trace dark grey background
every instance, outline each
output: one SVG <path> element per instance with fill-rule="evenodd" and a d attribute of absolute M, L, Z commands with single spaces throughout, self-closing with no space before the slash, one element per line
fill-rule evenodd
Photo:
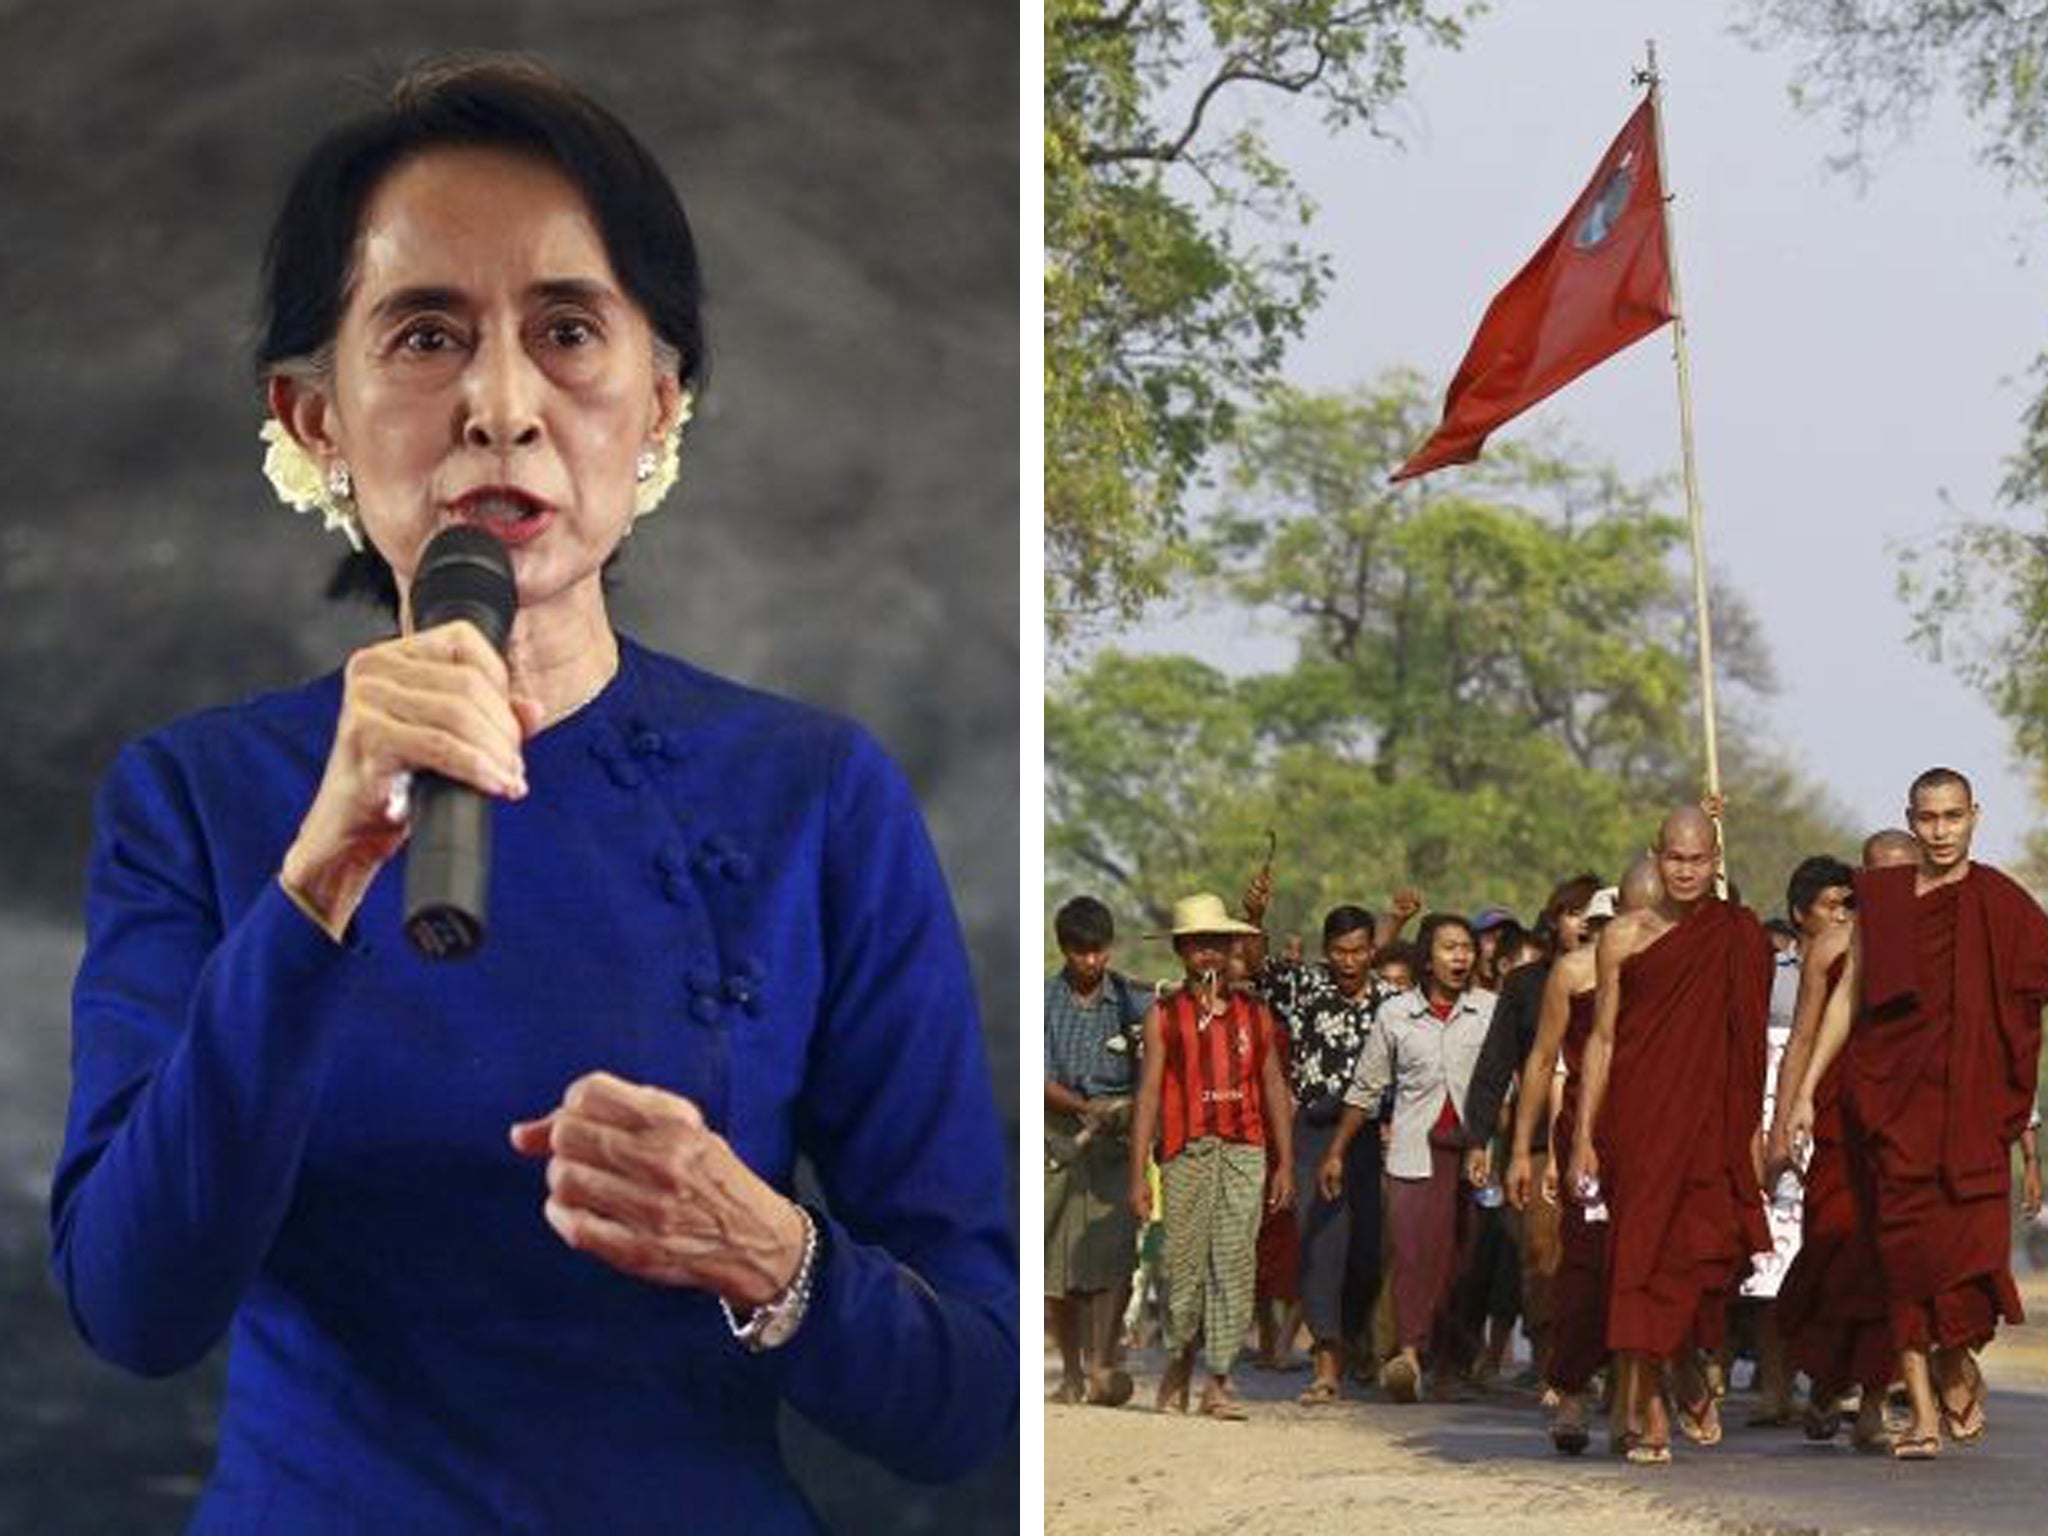
<path fill-rule="evenodd" d="M 274 502 L 260 474 L 260 404 L 248 367 L 261 241 L 292 164 L 319 132 L 424 52 L 507 46 L 538 52 L 612 106 L 655 150 L 679 184 L 705 255 L 714 368 L 676 494 L 632 539 L 614 609 L 623 629 L 708 667 L 861 717 L 904 763 L 923 798 L 975 953 L 998 1098 L 1016 1144 L 1018 20 L 1014 6 L 954 0 L 398 3 L 292 7 L 258 0 L 0 0 L 0 850 L 0 1530 L 176 1530 L 208 1464 L 220 1362 L 168 1384 L 134 1383 L 84 1354 L 45 1276 L 44 1198 L 68 1086 L 67 1017 L 91 794 L 120 740 L 197 707 L 324 672 L 377 631 L 375 618 L 319 597 L 340 542 Z M 1016 1452 L 970 1484 L 937 1492 L 899 1483 L 793 1422 L 788 1437 L 808 1487 L 837 1530 L 971 1532 L 1016 1528 Z"/>

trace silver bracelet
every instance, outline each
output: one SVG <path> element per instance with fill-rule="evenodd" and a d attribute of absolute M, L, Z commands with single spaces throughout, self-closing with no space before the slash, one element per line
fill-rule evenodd
<path fill-rule="evenodd" d="M 779 1295 L 753 1309 L 744 1324 L 739 1320 L 728 1300 L 721 1296 L 719 1302 L 734 1339 L 749 1353 L 758 1353 L 781 1346 L 795 1334 L 805 1315 L 812 1290 L 819 1239 L 818 1225 L 807 1208 L 796 1206 L 805 1228 L 804 1246 L 798 1267 L 788 1286 Z"/>

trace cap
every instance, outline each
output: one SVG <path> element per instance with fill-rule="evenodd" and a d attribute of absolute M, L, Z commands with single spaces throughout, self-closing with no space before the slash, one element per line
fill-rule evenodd
<path fill-rule="evenodd" d="M 1488 905 L 1473 914 L 1469 924 L 1476 935 L 1505 923 L 1517 921 L 1515 914 L 1504 906 Z"/>

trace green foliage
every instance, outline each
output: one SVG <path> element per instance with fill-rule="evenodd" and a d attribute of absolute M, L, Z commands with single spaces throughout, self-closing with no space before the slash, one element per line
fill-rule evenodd
<path fill-rule="evenodd" d="M 1746 31 L 1759 46 L 1790 38 L 1806 45 L 1793 97 L 1807 109 L 1833 113 L 1848 143 L 1835 165 L 1867 176 L 1873 140 L 1908 133 L 1935 97 L 1952 86 L 1984 132 L 1981 157 L 2023 195 L 2048 196 L 2048 8 L 1986 0 L 1750 0 Z M 2020 444 L 2008 463 L 1999 498 L 2008 511 L 2030 515 L 2031 529 L 1985 518 L 1966 520 L 1927 548 L 1908 549 L 1901 558 L 1900 591 L 1913 612 L 1916 640 L 1931 657 L 1949 662 L 2002 715 L 2048 806 L 2048 517 L 2048 351 L 2034 364 L 2035 395 L 2022 416 Z M 2048 889 L 2048 847 L 2035 846 L 2027 859 L 2037 889 Z"/>
<path fill-rule="evenodd" d="M 1873 150 L 1910 132 L 1935 97 L 1951 86 L 1986 131 L 1982 157 L 2014 185 L 2048 189 L 2048 9 L 1999 0 L 1748 0 L 1742 31 L 1759 48 L 1794 40 L 1805 45 L 1791 95 L 1802 109 L 1833 115 L 1847 141 L 1835 167 L 1866 175 Z"/>
<path fill-rule="evenodd" d="M 1498 449 L 1475 471 L 1387 487 L 1386 474 L 1426 432 L 1431 408 L 1415 378 L 1402 376 L 1346 397 L 1279 392 L 1240 432 L 1223 510 L 1202 533 L 1202 566 L 1225 597 L 1286 621 L 1300 647 L 1289 670 L 1235 678 L 1185 657 L 1103 654 L 1055 688 L 1047 713 L 1049 895 L 1091 888 L 1155 921 L 1177 895 L 1212 888 L 1233 898 L 1264 855 L 1266 828 L 1278 833 L 1276 927 L 1312 932 L 1321 910 L 1342 900 L 1379 904 L 1399 884 L 1418 884 L 1432 903 L 1466 910 L 1496 899 L 1531 914 L 1556 881 L 1588 868 L 1610 879 L 1648 842 L 1662 813 L 1702 792 L 1683 524 L 1656 508 L 1656 489 L 1626 486 L 1612 472 L 1527 443 Z M 1854 834 L 1797 773 L 1747 743 L 1738 715 L 1724 722 L 1724 781 L 1730 801 L 1730 871 L 1754 906 L 1776 908 L 1789 867 L 1808 852 L 1848 852 Z M 1736 623 L 1722 662 L 1728 684 L 1755 696 L 1770 679 L 1752 627 Z"/>
<path fill-rule="evenodd" d="M 1411 40 L 1456 45 L 1461 25 L 1423 0 L 1125 0 L 1048 0 L 1045 19 L 1045 533 L 1048 629 L 1057 642 L 1098 621 L 1133 617 L 1184 563 L 1185 499 L 1213 445 L 1229 433 L 1237 406 L 1271 378 L 1321 295 L 1328 264 L 1283 235 L 1270 245 L 1247 244 L 1234 230 L 1256 222 L 1278 231 L 1305 225 L 1312 210 L 1250 126 L 1219 126 L 1220 103 L 1256 87 L 1317 101 L 1332 131 L 1371 121 L 1402 87 Z"/>

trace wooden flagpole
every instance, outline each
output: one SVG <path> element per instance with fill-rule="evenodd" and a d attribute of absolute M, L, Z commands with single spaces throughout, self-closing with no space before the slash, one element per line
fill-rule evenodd
<path fill-rule="evenodd" d="M 1647 85 L 1650 95 L 1662 196 L 1669 288 L 1673 320 L 1683 468 L 1693 566 L 1702 716 L 1708 794 L 1718 800 L 1722 793 L 1718 752 L 1717 716 L 1702 507 L 1696 463 L 1686 315 L 1681 299 L 1672 208 L 1673 201 L 1661 111 L 1661 78 L 1658 72 L 1654 39 L 1647 42 L 1647 67 L 1636 75 L 1636 83 Z M 1725 873 L 1717 877 L 1717 887 L 1725 883 Z M 1715 816 L 1717 834 L 1722 818 Z"/>

